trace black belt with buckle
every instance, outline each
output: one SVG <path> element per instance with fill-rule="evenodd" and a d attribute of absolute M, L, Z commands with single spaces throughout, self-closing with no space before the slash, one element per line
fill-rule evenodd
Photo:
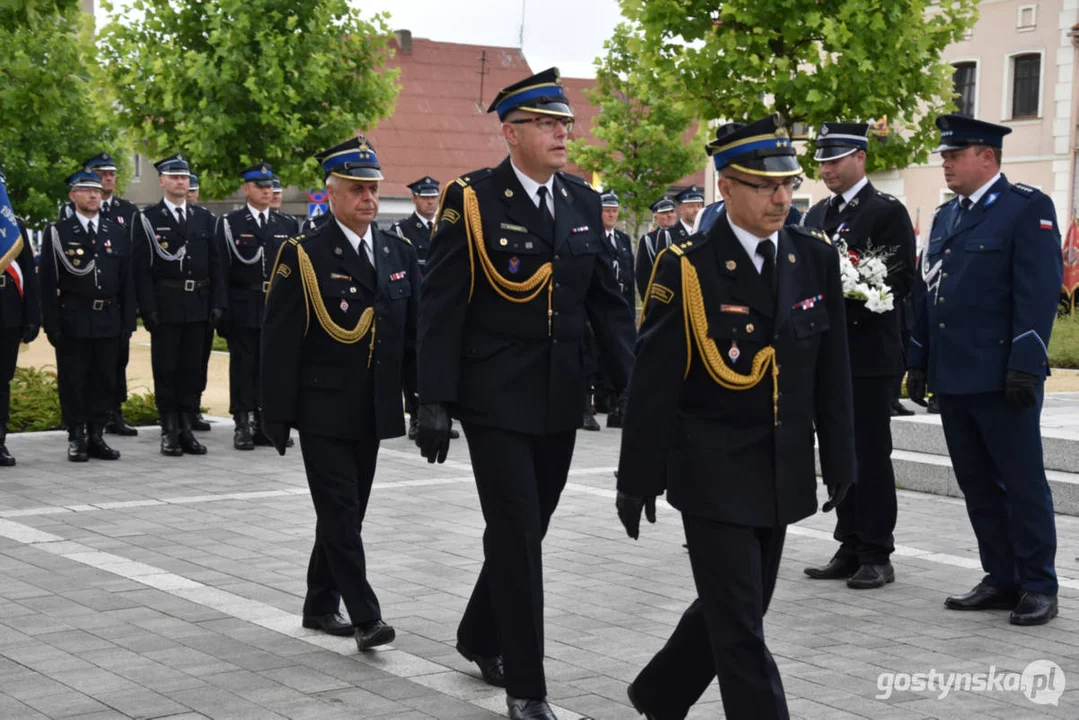
<path fill-rule="evenodd" d="M 196 280 L 189 279 L 184 280 L 164 278 L 156 281 L 163 287 L 182 290 L 186 292 L 194 292 L 201 289 L 209 287 L 210 283 L 210 279 Z"/>
<path fill-rule="evenodd" d="M 117 301 L 117 297 L 99 298 L 92 298 L 74 293 L 68 293 L 66 292 L 61 294 L 61 298 L 66 302 L 75 302 L 86 306 L 95 311 L 100 311 Z"/>
<path fill-rule="evenodd" d="M 270 283 L 269 281 L 264 281 L 260 283 L 232 283 L 230 287 L 234 289 L 244 289 L 262 293 L 265 294 L 268 290 Z"/>

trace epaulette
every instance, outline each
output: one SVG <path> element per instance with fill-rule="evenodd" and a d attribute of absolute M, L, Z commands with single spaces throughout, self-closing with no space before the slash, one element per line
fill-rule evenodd
<path fill-rule="evenodd" d="M 1010 188 L 1025 197 L 1030 197 L 1039 191 L 1035 188 L 1022 183 L 1010 184 Z"/>
<path fill-rule="evenodd" d="M 305 234 L 301 234 L 294 237 L 288 239 L 288 242 L 294 245 L 298 245 L 305 240 Z"/>
<path fill-rule="evenodd" d="M 571 174 L 560 171 L 557 173 L 561 179 L 583 186 L 594 191 L 593 187 L 584 178 Z"/>
<path fill-rule="evenodd" d="M 814 238 L 829 245 L 833 245 L 831 239 L 822 231 L 800 225 L 786 225 L 785 229 L 805 236 Z"/>
<path fill-rule="evenodd" d="M 454 182 L 463 188 L 474 185 L 487 179 L 493 174 L 493 168 L 482 168 L 471 172 L 457 178 Z"/>
<path fill-rule="evenodd" d="M 386 235 L 400 241 L 412 246 L 411 241 L 401 233 L 397 223 L 393 224 L 388 231 L 381 231 Z"/>
<path fill-rule="evenodd" d="M 900 202 L 896 197 L 882 191 L 876 189 L 876 195 L 889 202 L 896 203 Z"/>
<path fill-rule="evenodd" d="M 691 253 L 703 247 L 709 241 L 709 235 L 705 233 L 697 233 L 686 237 L 682 242 L 670 246 L 672 250 L 678 249 L 677 255 L 681 255 Z"/>

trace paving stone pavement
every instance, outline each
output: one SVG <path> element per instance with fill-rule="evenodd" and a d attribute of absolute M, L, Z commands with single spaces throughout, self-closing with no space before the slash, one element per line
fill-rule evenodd
<path fill-rule="evenodd" d="M 504 716 L 504 695 L 484 684 L 454 649 L 455 628 L 481 563 L 482 522 L 463 441 L 454 444 L 447 464 L 430 467 L 404 438 L 384 443 L 364 531 L 372 584 L 398 637 L 392 649 L 358 655 L 352 641 L 301 629 L 299 616 L 315 520 L 297 447 L 281 459 L 271 450 L 233 451 L 229 424 L 200 436 L 210 449 L 206 457 L 162 458 L 155 432 L 143 430 L 138 438 L 109 440 L 124 454 L 120 462 L 67 463 L 62 433 L 8 436 L 19 466 L 0 470 L 0 718 L 331 719 L 494 718 Z M 843 583 L 811 581 L 800 570 L 831 557 L 833 516 L 816 515 L 791 528 L 765 633 L 779 665 L 793 716 L 808 719 L 1079 718 L 1079 518 L 1058 517 L 1061 617 L 1045 628 L 1010 627 L 1005 613 L 954 613 L 941 606 L 945 595 L 971 588 L 980 578 L 976 547 L 961 500 L 902 492 L 897 536 L 896 583 L 878 591 L 848 591 Z M 550 698 L 564 719 L 630 720 L 639 717 L 626 702 L 625 687 L 665 639 L 695 594 L 677 513 L 662 504 L 656 526 L 645 525 L 640 542 L 626 539 L 614 512 L 613 483 L 620 432 L 580 433 L 571 477 L 545 543 L 547 669 Z M 1036 704 L 1020 691 L 911 691 L 901 673 L 1020 673 L 1034 660 L 1054 661 L 1072 684 L 1055 704 Z M 693 719 L 724 716 L 715 686 L 689 715 Z M 895 673 L 893 693 L 882 697 L 881 673 Z"/>

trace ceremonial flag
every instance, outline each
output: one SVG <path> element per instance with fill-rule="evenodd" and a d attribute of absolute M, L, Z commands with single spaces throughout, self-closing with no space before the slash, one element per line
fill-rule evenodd
<path fill-rule="evenodd" d="M 1063 256 L 1063 290 L 1074 306 L 1075 299 L 1074 295 L 1079 284 L 1079 219 L 1073 216 L 1073 220 L 1066 235 L 1062 250 Z"/>
<path fill-rule="evenodd" d="M 11 277 L 21 297 L 23 293 L 23 273 L 16 259 L 23 248 L 23 238 L 8 196 L 4 180 L 0 175 L 0 271 L 5 272 Z"/>

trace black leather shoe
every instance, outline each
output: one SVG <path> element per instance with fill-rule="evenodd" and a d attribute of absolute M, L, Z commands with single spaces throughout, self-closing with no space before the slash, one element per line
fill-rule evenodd
<path fill-rule="evenodd" d="M 997 588 L 984 583 L 980 583 L 968 593 L 948 597 L 945 601 L 945 607 L 954 610 L 970 610 L 1015 609 L 1019 601 L 1018 594 L 1014 591 Z"/>
<path fill-rule="evenodd" d="M 110 418 L 104 429 L 106 433 L 130 437 L 138 435 L 138 430 L 129 424 L 123 416 L 121 410 L 116 410 L 110 416 Z"/>
<path fill-rule="evenodd" d="M 624 428 L 624 415 L 619 409 L 615 408 L 607 415 L 606 426 L 609 428 Z"/>
<path fill-rule="evenodd" d="M 16 459 L 11 455 L 6 447 L 6 429 L 0 428 L 0 466 L 16 466 Z"/>
<path fill-rule="evenodd" d="M 633 682 L 627 687 L 627 694 L 631 704 L 636 711 L 644 716 L 646 720 L 684 720 L 686 713 L 676 714 L 662 714 L 644 707 L 639 698 L 639 693 Z"/>
<path fill-rule="evenodd" d="M 594 414 L 590 412 L 586 412 L 583 417 L 583 422 L 582 426 L 584 430 L 593 431 L 600 431 L 601 427 L 597 421 Z"/>
<path fill-rule="evenodd" d="M 193 434 L 195 415 L 194 413 L 181 413 L 180 420 L 181 423 L 178 437 L 180 446 L 184 454 L 203 455 L 207 453 L 207 448 L 196 439 Z"/>
<path fill-rule="evenodd" d="M 1026 592 L 1021 597 L 1017 605 L 1010 615 L 1009 622 L 1014 625 L 1028 626 L 1045 624 L 1058 615 L 1058 605 L 1057 596 L 1031 592 Z"/>
<path fill-rule="evenodd" d="M 212 430 L 209 422 L 205 420 L 201 412 L 195 413 L 191 423 L 191 429 L 197 431 L 203 432 Z"/>
<path fill-rule="evenodd" d="M 122 454 L 108 445 L 103 438 L 101 429 L 91 430 L 87 444 L 87 451 L 88 457 L 97 459 L 108 460 L 118 460 Z"/>
<path fill-rule="evenodd" d="M 418 423 L 415 411 L 410 416 L 407 434 L 407 440 L 413 441 L 416 439 L 418 431 Z"/>
<path fill-rule="evenodd" d="M 177 457 L 183 455 L 183 451 L 179 443 L 179 423 L 176 413 L 163 413 L 161 416 L 161 438 L 160 451 L 162 455 Z"/>
<path fill-rule="evenodd" d="M 252 430 L 248 413 L 244 412 L 233 415 L 235 424 L 234 435 L 234 448 L 238 450 L 254 450 L 255 445 L 252 436 Z"/>
<path fill-rule="evenodd" d="M 915 413 L 904 406 L 900 400 L 897 399 L 892 401 L 891 406 L 891 416 L 913 416 Z"/>
<path fill-rule="evenodd" d="M 847 581 L 847 587 L 854 589 L 871 589 L 880 588 L 887 584 L 895 581 L 895 575 L 893 565 L 889 562 L 881 565 L 861 565 L 855 573 Z"/>
<path fill-rule="evenodd" d="M 358 649 L 362 652 L 374 647 L 391 643 L 395 638 L 395 629 L 381 620 L 375 620 L 356 627 L 354 634 Z"/>
<path fill-rule="evenodd" d="M 856 558 L 850 557 L 841 557 L 837 554 L 825 566 L 804 568 L 803 572 L 809 577 L 813 579 L 847 579 L 854 575 L 859 569 L 859 564 Z"/>
<path fill-rule="evenodd" d="M 468 650 L 458 643 L 455 649 L 467 660 L 477 664 L 481 672 L 483 679 L 490 685 L 501 688 L 505 688 L 505 681 L 502 656 L 498 655 L 490 657 L 484 657 L 472 652 Z"/>
<path fill-rule="evenodd" d="M 74 462 L 86 462 L 88 458 L 87 438 L 86 429 L 83 425 L 69 430 L 69 441 L 67 453 L 68 460 Z"/>
<path fill-rule="evenodd" d="M 937 401 L 936 396 L 932 396 L 928 399 L 927 406 L 927 412 L 930 414 L 940 414 L 939 406 Z"/>
<path fill-rule="evenodd" d="M 553 712 L 545 699 L 537 699 L 517 698 L 507 695 L 507 702 L 510 720 L 557 720 L 557 716 Z"/>
<path fill-rule="evenodd" d="M 315 616 L 304 616 L 302 622 L 303 628 L 320 630 L 328 634 L 336 636 L 349 636 L 355 633 L 356 628 L 349 622 L 338 612 L 330 614 Z"/>

